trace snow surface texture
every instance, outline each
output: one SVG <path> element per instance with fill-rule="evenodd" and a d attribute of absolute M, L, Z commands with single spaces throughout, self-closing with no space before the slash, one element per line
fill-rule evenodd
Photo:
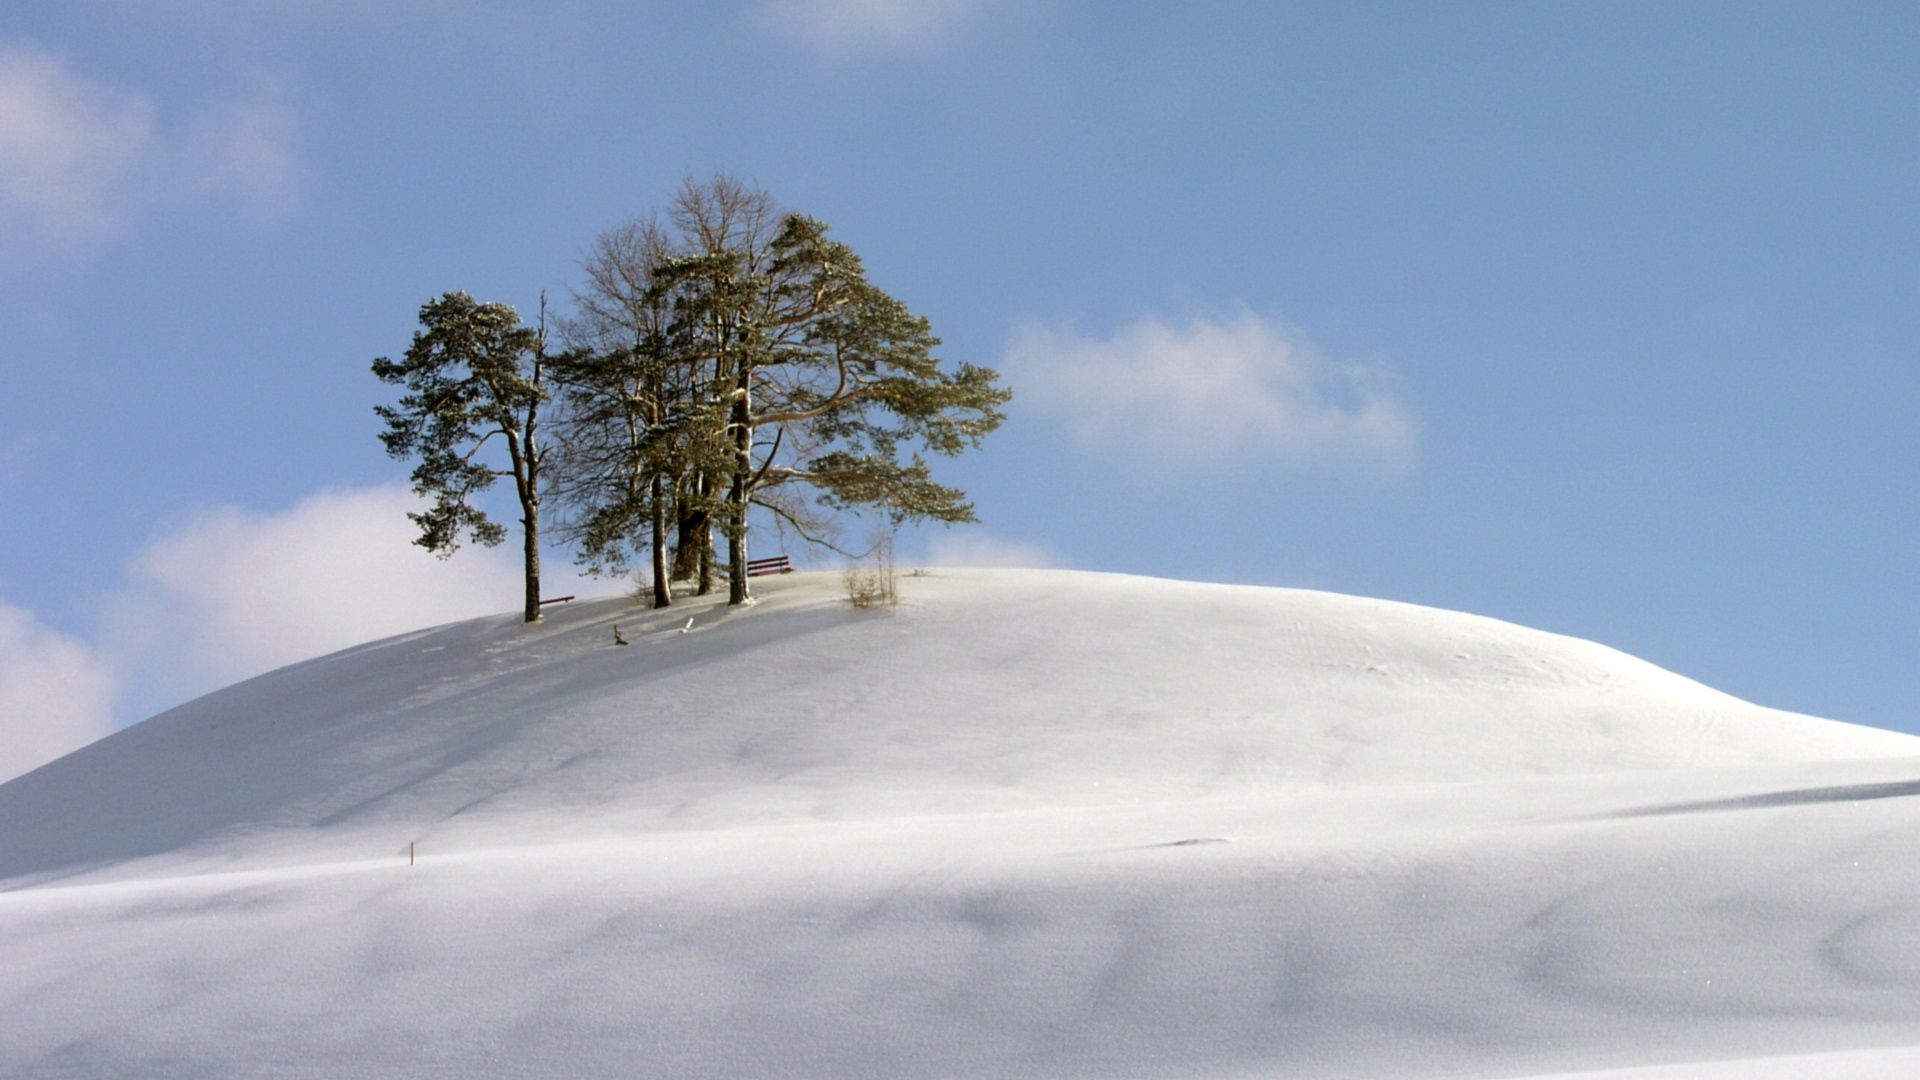
<path fill-rule="evenodd" d="M 1622 1069 L 1599 1077 L 1911 1076 L 1920 1062 L 1920 739 L 1757 708 L 1607 648 L 1476 617 L 1318 593 L 1059 572 L 945 570 L 903 579 L 899 609 L 853 612 L 833 574 L 759 580 L 760 604 L 733 612 L 701 599 L 656 614 L 621 599 L 572 606 L 529 628 L 507 615 L 419 632 L 282 669 L 173 710 L 0 786 L 0 1076 L 305 1076 L 1014 1077 L 1519 1076 Z"/>

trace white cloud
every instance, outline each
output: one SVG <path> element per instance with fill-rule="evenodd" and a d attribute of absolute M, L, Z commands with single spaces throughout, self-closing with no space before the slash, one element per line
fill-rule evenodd
<path fill-rule="evenodd" d="M 1182 463 L 1214 463 L 1248 452 L 1302 459 L 1358 457 L 1385 462 L 1402 462 L 1412 457 L 1417 427 L 1380 368 L 1330 358 L 1275 323 L 1245 311 L 1228 319 L 1195 319 L 1180 325 L 1149 317 L 1124 326 L 1107 338 L 1095 338 L 1039 325 L 1017 331 L 1001 362 L 1022 404 L 1056 415 L 1088 444 L 1117 446 Z"/>
<path fill-rule="evenodd" d="M 196 515 L 146 546 L 130 561 L 123 583 L 100 602 L 101 630 L 92 644 L 51 632 L 25 611 L 0 605 L 0 781 L 111 732 L 122 721 L 140 720 L 155 710 L 288 663 L 425 626 L 518 609 L 523 584 L 517 550 L 466 548 L 444 561 L 412 544 L 416 530 L 405 514 L 421 505 L 403 486 L 319 492 L 280 512 L 259 513 L 223 506 Z M 591 587 L 562 565 L 544 574 L 548 595 L 608 590 L 604 582 Z"/>
<path fill-rule="evenodd" d="M 85 644 L 44 627 L 27 611 L 0 603 L 0 782 L 22 774 L 115 730 L 113 707 L 119 681 L 110 666 Z"/>
<path fill-rule="evenodd" d="M 145 97 L 100 84 L 73 72 L 63 60 L 33 46 L 0 46 L 0 224 L 7 233 L 64 246 L 110 231 L 122 213 L 125 194 L 134 173 L 153 156 L 157 143 L 153 105 Z"/>
<path fill-rule="evenodd" d="M 958 567 L 1006 567 L 1036 569 L 1058 567 L 1062 562 L 1044 545 L 998 539 L 976 528 L 967 531 L 938 533 L 928 541 L 922 564 L 929 566 Z"/>
<path fill-rule="evenodd" d="M 440 559 L 412 544 L 417 531 L 405 515 L 420 504 L 403 486 L 320 492 L 279 513 L 259 514 L 228 507 L 207 511 L 152 543 L 133 559 L 126 591 L 108 603 L 108 649 L 136 673 L 146 694 L 175 701 L 282 665 L 419 627 L 517 609 L 522 588 L 518 550 L 465 547 L 451 559 Z M 563 566 L 545 575 L 547 585 L 572 593 L 579 579 Z"/>
<path fill-rule="evenodd" d="M 750 10 L 757 19 L 772 30 L 797 39 L 814 48 L 834 53 L 925 47 L 933 45 L 964 29 L 990 5 L 986 0 L 760 0 Z"/>
<path fill-rule="evenodd" d="M 276 94 L 257 91 L 177 112 L 167 124 L 150 96 L 85 77 L 63 58 L 30 44 L 0 44 L 0 236 L 9 237 L 8 251 L 41 246 L 67 250 L 108 235 L 143 208 L 191 197 L 214 198 L 237 196 L 256 211 L 274 213 L 291 204 L 298 189 L 299 174 L 295 117 Z"/>
<path fill-rule="evenodd" d="M 421 502 L 398 485 L 317 493 L 280 512 L 263 514 L 222 506 L 197 515 L 140 550 L 127 568 L 124 583 L 99 601 L 100 631 L 90 643 L 42 627 L 30 612 L 0 604 L 0 782 L 163 708 L 279 666 L 418 628 L 518 609 L 523 581 L 517 550 L 466 548 L 444 561 L 411 544 L 416 530 L 405 515 Z M 565 565 L 544 568 L 546 595 L 605 593 L 615 586 L 586 580 Z"/>

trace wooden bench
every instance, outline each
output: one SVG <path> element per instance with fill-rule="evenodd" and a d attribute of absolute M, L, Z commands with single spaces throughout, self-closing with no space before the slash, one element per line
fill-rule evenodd
<path fill-rule="evenodd" d="M 747 577 L 753 577 L 794 572 L 787 555 L 751 560 L 747 563 Z"/>
<path fill-rule="evenodd" d="M 539 601 L 539 606 L 545 606 L 551 604 L 569 602 L 576 598 L 572 595 L 567 596 L 545 599 Z"/>

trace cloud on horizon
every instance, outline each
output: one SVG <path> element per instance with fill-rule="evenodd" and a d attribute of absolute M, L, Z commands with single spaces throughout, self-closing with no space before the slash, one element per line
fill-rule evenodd
<path fill-rule="evenodd" d="M 277 93 L 264 86 L 167 118 L 148 94 L 96 80 L 74 69 L 65 58 L 31 43 L 0 42 L 0 226 L 22 241 L 11 249 L 44 248 L 68 252 L 111 235 L 149 206 L 190 198 L 238 197 L 257 212 L 271 215 L 293 204 L 301 187 L 295 116 Z"/>
<path fill-rule="evenodd" d="M 41 625 L 30 612 L 0 602 L 0 782 L 27 772 L 116 730 L 113 708 L 120 682 L 113 669 L 86 644 Z"/>
<path fill-rule="evenodd" d="M 770 31 L 795 39 L 821 52 L 835 54 L 924 49 L 941 43 L 964 31 L 993 5 L 993 0 L 759 0 L 748 9 L 750 18 Z"/>
<path fill-rule="evenodd" d="M 86 641 L 52 632 L 24 610 L 0 604 L 0 782 L 156 711 L 286 664 L 427 626 L 518 609 L 522 585 L 517 550 L 466 548 L 444 561 L 413 545 L 414 527 L 405 515 L 420 503 L 403 485 L 319 492 L 275 513 L 219 506 L 198 514 L 151 542 L 130 560 L 122 584 L 98 600 L 95 640 Z M 617 586 L 584 580 L 564 566 L 544 574 L 548 593 L 607 593 Z"/>
<path fill-rule="evenodd" d="M 1064 565 L 1062 560 L 1045 545 L 1000 539 L 975 527 L 961 531 L 945 531 L 933 534 L 928 540 L 922 561 L 924 565 L 935 567 L 1016 568 L 1034 569 L 1057 568 Z"/>
<path fill-rule="evenodd" d="M 143 678 L 144 685 L 176 698 L 209 690 L 292 662 L 422 627 L 518 609 L 522 585 L 518 549 L 463 547 L 452 559 L 441 559 L 412 544 L 417 532 L 405 515 L 421 504 L 403 485 L 322 491 L 282 511 L 261 514 L 227 506 L 206 510 L 149 544 L 130 563 L 126 585 L 103 606 L 107 650 Z M 546 592 L 574 592 L 580 579 L 568 569 L 545 573 Z M 154 680 L 161 671 L 174 676 L 156 687 Z"/>
<path fill-rule="evenodd" d="M 1395 466 L 1413 460 L 1418 428 L 1387 372 L 1376 366 L 1331 358 L 1278 323 L 1245 311 L 1226 318 L 1196 318 L 1180 324 L 1153 317 L 1136 320 L 1101 338 L 1035 324 L 1017 330 L 1000 364 L 1020 393 L 1018 401 L 1061 420 L 1084 444 L 1145 453 L 1180 465 L 1213 464 L 1247 453 L 1311 462 L 1348 458 Z"/>

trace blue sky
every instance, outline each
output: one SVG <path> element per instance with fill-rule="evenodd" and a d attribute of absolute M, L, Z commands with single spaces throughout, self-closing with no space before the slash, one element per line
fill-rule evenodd
<path fill-rule="evenodd" d="M 1018 397 L 985 450 L 944 470 L 976 498 L 983 527 L 902 541 L 911 559 L 1015 562 L 1333 589 L 1467 610 L 1602 641 L 1763 704 L 1919 730 L 1920 572 L 1920 9 L 1900 4 L 1303 5 L 836 0 L 655 4 L 102 1 L 11 9 L 0 33 L 0 723 L 41 756 L 263 667 L 381 633 L 516 604 L 509 555 L 467 551 L 443 566 L 406 547 L 404 468 L 380 452 L 370 359 L 405 349 L 419 303 L 453 288 L 531 309 L 542 289 L 561 300 L 594 233 L 660 205 L 684 176 L 726 168 L 835 227 L 882 285 L 931 319 L 949 357 L 1001 367 Z"/>

